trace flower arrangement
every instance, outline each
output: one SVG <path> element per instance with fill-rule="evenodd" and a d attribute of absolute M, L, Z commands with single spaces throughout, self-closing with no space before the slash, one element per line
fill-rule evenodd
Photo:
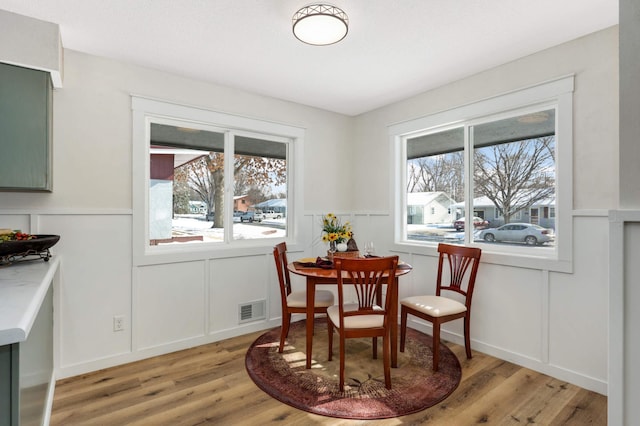
<path fill-rule="evenodd" d="M 348 221 L 342 224 L 335 214 L 329 213 L 323 217 L 322 230 L 323 231 L 322 240 L 324 242 L 346 243 L 351 238 L 353 234 L 351 225 Z"/>

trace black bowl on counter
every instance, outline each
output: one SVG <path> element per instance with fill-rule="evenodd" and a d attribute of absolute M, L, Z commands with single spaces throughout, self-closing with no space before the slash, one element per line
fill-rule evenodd
<path fill-rule="evenodd" d="M 35 234 L 32 239 L 26 240 L 18 240 L 0 241 L 0 257 L 20 255 L 31 254 L 38 254 L 47 250 L 58 242 L 61 236 L 57 235 L 39 235 Z"/>

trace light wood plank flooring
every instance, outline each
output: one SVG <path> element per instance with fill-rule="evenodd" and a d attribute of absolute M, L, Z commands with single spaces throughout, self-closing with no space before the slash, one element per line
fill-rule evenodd
<path fill-rule="evenodd" d="M 471 360 L 466 359 L 463 346 L 448 344 L 461 361 L 463 372 L 462 381 L 452 395 L 440 404 L 409 416 L 375 421 L 361 421 L 337 419 L 310 414 L 281 403 L 267 395 L 252 382 L 245 370 L 244 359 L 249 345 L 263 332 L 260 332 L 58 381 L 55 392 L 51 425 L 240 425 L 422 425 L 471 425 L 476 424 L 499 425 L 606 425 L 607 399 L 601 395 L 553 378 L 477 352 Z"/>

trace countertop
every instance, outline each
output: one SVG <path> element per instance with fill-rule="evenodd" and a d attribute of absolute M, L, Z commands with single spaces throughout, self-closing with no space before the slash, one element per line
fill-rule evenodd
<path fill-rule="evenodd" d="M 29 334 L 34 321 L 40 309 L 43 300 L 51 284 L 60 262 L 59 258 L 55 256 L 48 261 L 37 260 L 18 262 L 8 266 L 0 266 L 0 346 L 25 341 Z"/>

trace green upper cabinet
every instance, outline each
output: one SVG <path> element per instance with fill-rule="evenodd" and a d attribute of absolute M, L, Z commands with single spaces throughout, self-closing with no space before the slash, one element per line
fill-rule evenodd
<path fill-rule="evenodd" d="M 41 71 L 0 63 L 0 191 L 52 191 L 51 174 L 51 137 L 52 91 L 49 72 Z"/>

